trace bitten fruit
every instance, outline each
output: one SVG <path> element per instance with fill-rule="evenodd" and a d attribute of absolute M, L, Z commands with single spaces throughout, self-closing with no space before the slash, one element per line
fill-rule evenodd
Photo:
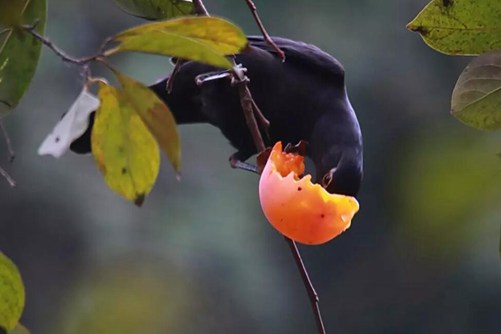
<path fill-rule="evenodd" d="M 282 152 L 282 142 L 277 142 L 274 146 L 262 173 L 259 184 L 259 196 L 262 209 L 269 222 L 281 233 L 291 239 L 300 243 L 312 245 L 317 245 L 325 243 L 337 236 L 349 227 L 352 219 L 359 209 L 359 205 L 355 197 L 328 193 L 321 185 L 312 183 L 310 175 L 301 176 L 304 172 L 304 157 L 298 154 Z"/>

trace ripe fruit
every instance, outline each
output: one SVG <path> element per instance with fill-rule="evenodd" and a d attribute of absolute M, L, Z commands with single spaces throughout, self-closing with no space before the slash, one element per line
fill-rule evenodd
<path fill-rule="evenodd" d="M 304 171 L 304 157 L 295 153 L 282 152 L 282 142 L 277 142 L 273 148 L 260 178 L 259 187 L 259 195 L 262 209 L 269 222 L 281 233 L 291 239 L 304 244 L 317 245 L 331 240 L 349 227 L 352 219 L 360 207 L 355 197 L 328 193 L 321 185 L 311 183 L 311 175 L 300 177 Z"/>

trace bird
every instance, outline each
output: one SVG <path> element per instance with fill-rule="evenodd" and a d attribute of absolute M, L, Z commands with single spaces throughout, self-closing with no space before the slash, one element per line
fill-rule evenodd
<path fill-rule="evenodd" d="M 337 59 L 313 45 L 281 37 L 272 37 L 273 42 L 285 53 L 285 62 L 280 58 L 276 50 L 260 36 L 248 36 L 248 46 L 241 52 L 235 56 L 235 62 L 245 68 L 249 89 L 256 104 L 269 122 L 268 132 L 262 131 L 264 143 L 269 147 L 279 140 L 286 143 L 308 142 L 306 154 L 313 162 L 315 169 L 314 181 L 322 184 L 329 193 L 354 196 L 358 194 L 363 177 L 363 143 L 361 130 L 357 117 L 348 97 L 345 81 L 345 69 Z M 169 93 L 166 88 L 169 76 L 148 87 L 163 100 L 172 112 L 177 124 L 208 123 L 218 128 L 237 151 L 232 157 L 243 162 L 258 152 L 244 118 L 237 88 L 231 85 L 229 80 L 209 80 L 200 85 L 195 82 L 197 77 L 219 70 L 211 66 L 193 61 L 187 61 L 182 64 L 172 81 L 172 89 Z M 90 138 L 94 115 L 91 115 L 89 128 L 82 136 L 74 141 L 70 148 L 77 153 L 90 153 Z"/>

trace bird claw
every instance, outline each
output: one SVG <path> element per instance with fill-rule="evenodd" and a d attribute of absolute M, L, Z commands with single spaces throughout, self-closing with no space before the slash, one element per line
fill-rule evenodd
<path fill-rule="evenodd" d="M 215 71 L 202 74 L 199 75 L 195 77 L 195 82 L 197 86 L 200 86 L 209 81 L 217 80 L 229 77 L 233 76 L 231 75 L 230 70 L 227 70 L 223 71 Z"/>
<path fill-rule="evenodd" d="M 260 171 L 258 167 L 254 165 L 241 161 L 239 156 L 239 152 L 237 152 L 232 155 L 229 157 L 230 166 L 235 169 L 240 169 L 258 174 L 260 174 Z"/>

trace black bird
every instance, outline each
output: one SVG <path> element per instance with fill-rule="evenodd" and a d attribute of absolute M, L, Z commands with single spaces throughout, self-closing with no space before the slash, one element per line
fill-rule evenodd
<path fill-rule="evenodd" d="M 322 182 L 329 192 L 354 196 L 358 193 L 363 173 L 363 152 L 361 131 L 354 111 L 348 99 L 345 83 L 343 66 L 333 57 L 312 45 L 283 38 L 272 38 L 278 47 L 285 53 L 286 59 L 284 63 L 262 37 L 249 36 L 249 45 L 244 51 L 236 56 L 236 62 L 247 68 L 247 75 L 250 79 L 249 88 L 256 103 L 266 118 L 270 121 L 269 138 L 262 134 L 268 147 L 280 140 L 285 143 L 296 143 L 302 140 L 308 141 L 307 154 L 314 163 L 318 182 Z M 206 82 L 199 86 L 195 83 L 196 76 L 218 70 L 211 66 L 195 62 L 186 62 L 180 69 L 174 79 L 171 94 L 167 93 L 166 86 L 167 78 L 149 87 L 170 107 L 178 124 L 201 123 L 209 123 L 219 128 L 223 134 L 238 151 L 234 156 L 243 162 L 257 152 L 244 118 L 237 89 L 231 86 L 229 80 L 220 79 Z M 79 153 L 90 152 L 90 135 L 91 125 L 88 131 L 73 143 L 71 149 Z"/>

